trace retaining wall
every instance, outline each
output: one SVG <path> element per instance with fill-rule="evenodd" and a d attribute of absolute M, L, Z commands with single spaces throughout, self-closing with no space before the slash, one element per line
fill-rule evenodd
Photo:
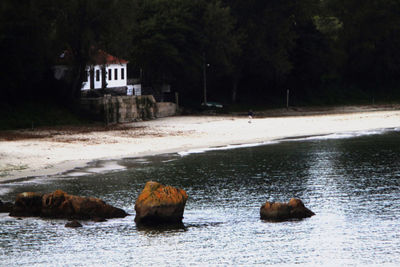
<path fill-rule="evenodd" d="M 103 121 L 107 124 L 131 122 L 136 121 L 153 119 L 159 117 L 163 117 L 176 115 L 176 104 L 168 102 L 162 103 L 157 103 L 152 95 L 134 96 L 117 96 L 105 95 L 104 97 L 96 98 L 81 98 L 81 111 L 90 118 Z"/>
<path fill-rule="evenodd" d="M 176 115 L 177 111 L 177 106 L 175 103 L 169 102 L 158 102 L 156 103 L 157 107 L 156 112 L 156 117 L 158 118 L 172 116 Z"/>

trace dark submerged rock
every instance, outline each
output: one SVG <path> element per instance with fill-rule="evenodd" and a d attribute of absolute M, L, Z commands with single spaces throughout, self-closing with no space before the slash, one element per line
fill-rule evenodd
<path fill-rule="evenodd" d="M 310 217 L 316 214 L 304 206 L 303 202 L 299 199 L 292 198 L 288 203 L 270 202 L 267 201 L 260 209 L 260 215 L 261 219 L 265 220 L 278 221 L 283 221 L 293 219 L 301 219 Z"/>
<path fill-rule="evenodd" d="M 19 217 L 35 217 L 40 216 L 41 212 L 41 207 L 42 197 L 43 195 L 38 193 L 32 192 L 25 192 L 17 195 L 12 211 L 10 212 L 10 216 Z"/>
<path fill-rule="evenodd" d="M 165 186 L 157 182 L 149 181 L 146 184 L 143 190 L 136 201 L 135 206 L 136 215 L 134 220 L 138 224 L 155 225 L 164 224 L 178 224 L 182 223 L 184 209 L 188 196 L 184 190 L 169 186 Z"/>
<path fill-rule="evenodd" d="M 155 233 L 154 232 L 160 233 L 174 231 L 178 230 L 187 231 L 187 229 L 183 222 L 178 222 L 180 223 L 140 223 L 136 225 L 138 231 L 149 232 Z"/>
<path fill-rule="evenodd" d="M 13 208 L 13 204 L 9 202 L 2 202 L 0 199 L 0 213 L 10 213 Z"/>
<path fill-rule="evenodd" d="M 74 220 L 65 224 L 65 227 L 74 228 L 82 227 L 82 224 L 76 220 Z"/>

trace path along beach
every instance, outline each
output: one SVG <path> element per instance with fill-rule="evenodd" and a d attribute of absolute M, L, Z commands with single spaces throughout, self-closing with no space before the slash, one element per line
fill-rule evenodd
<path fill-rule="evenodd" d="M 106 128 L 102 126 L 79 126 L 42 128 L 0 132 L 0 183 L 21 178 L 57 174 L 79 167 L 83 167 L 91 161 L 144 156 L 180 152 L 196 149 L 224 146 L 235 144 L 243 144 L 260 143 L 292 137 L 315 135 L 320 135 L 389 128 L 400 128 L 400 106 L 364 106 L 360 107 L 340 107 L 325 109 L 313 109 L 279 110 L 263 113 L 256 113 L 250 124 L 247 114 L 239 115 L 191 116 L 177 116 L 111 126 Z"/>

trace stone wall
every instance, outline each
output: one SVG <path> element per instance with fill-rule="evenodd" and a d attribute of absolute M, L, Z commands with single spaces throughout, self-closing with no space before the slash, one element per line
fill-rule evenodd
<path fill-rule="evenodd" d="M 104 97 L 94 98 L 81 98 L 81 111 L 91 119 L 104 121 L 107 124 L 121 123 L 152 119 L 160 117 L 172 116 L 176 114 L 176 105 L 173 103 L 157 103 L 152 95 L 136 96 L 117 96 L 105 95 Z"/>
<path fill-rule="evenodd" d="M 156 105 L 157 105 L 156 116 L 158 118 L 172 116 L 176 115 L 177 111 L 177 106 L 175 103 L 169 102 L 157 102 Z"/>

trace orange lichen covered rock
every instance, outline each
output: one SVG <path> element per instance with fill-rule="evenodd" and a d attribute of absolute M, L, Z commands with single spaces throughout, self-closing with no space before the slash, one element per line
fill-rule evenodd
<path fill-rule="evenodd" d="M 264 219 L 285 219 L 289 218 L 290 214 L 290 208 L 286 203 L 270 202 L 267 201 L 261 209 L 260 214 L 261 212 L 261 218 Z"/>
<path fill-rule="evenodd" d="M 54 218 L 93 219 L 102 218 L 118 218 L 128 216 L 123 210 L 112 206 L 97 198 L 76 196 L 68 194 L 61 190 L 57 190 L 51 193 L 42 195 L 37 193 L 28 192 L 19 194 L 16 199 L 13 210 L 10 214 L 12 216 L 36 216 Z"/>
<path fill-rule="evenodd" d="M 136 213 L 135 222 L 138 223 L 150 224 L 165 223 L 178 223 L 182 222 L 184 209 L 188 196 L 184 190 L 169 186 L 165 186 L 159 183 L 152 181 L 147 182 L 147 183 L 136 201 L 135 206 Z"/>
<path fill-rule="evenodd" d="M 70 195 L 60 190 L 56 190 L 55 192 L 43 195 L 42 200 L 42 209 L 41 216 L 45 217 L 60 218 L 90 219 L 104 218 L 115 218 L 124 217 L 128 215 L 123 210 L 107 204 L 101 199 L 90 197 L 85 197 Z"/>
<path fill-rule="evenodd" d="M 312 212 L 312 211 L 305 207 L 302 201 L 298 199 L 293 198 L 287 203 L 271 202 L 267 202 L 261 207 L 260 212 L 261 219 L 279 221 L 287 220 L 292 219 L 300 219 L 310 217 L 316 214 Z"/>

